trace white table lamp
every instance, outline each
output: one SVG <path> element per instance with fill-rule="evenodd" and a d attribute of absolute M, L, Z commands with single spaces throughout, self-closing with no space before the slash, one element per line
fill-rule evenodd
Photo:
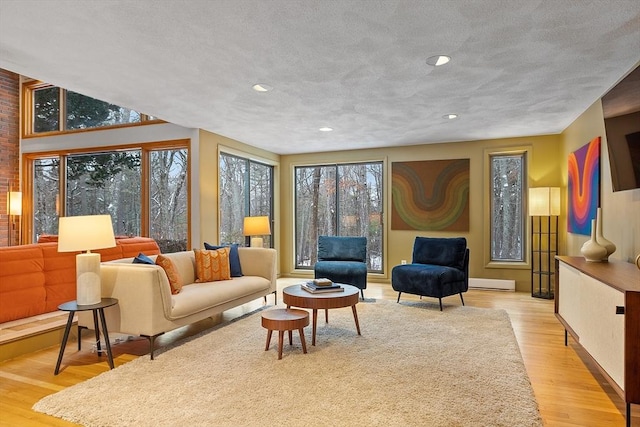
<path fill-rule="evenodd" d="M 111 215 L 89 215 L 83 216 L 59 217 L 58 252 L 64 252 L 87 251 L 76 256 L 76 271 L 77 293 L 76 301 L 78 305 L 98 304 L 101 300 L 100 263 L 100 253 L 90 253 L 91 250 L 107 248 L 116 246 L 112 224 Z"/>
<path fill-rule="evenodd" d="M 262 236 L 271 234 L 270 227 L 269 216 L 257 216 L 253 217 L 245 217 L 244 219 L 243 236 L 251 236 L 251 247 L 263 247 L 264 244 Z"/>

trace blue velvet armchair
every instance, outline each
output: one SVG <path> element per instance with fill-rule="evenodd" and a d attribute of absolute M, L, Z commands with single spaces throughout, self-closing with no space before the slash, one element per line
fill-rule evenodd
<path fill-rule="evenodd" d="M 318 260 L 314 267 L 314 274 L 315 278 L 327 278 L 336 283 L 339 283 L 352 285 L 360 289 L 363 300 L 364 296 L 363 290 L 367 287 L 367 260 L 366 255 L 367 241 L 366 237 L 326 236 L 319 236 L 318 241 Z"/>
<path fill-rule="evenodd" d="M 448 296 L 459 294 L 463 305 L 464 301 L 462 293 L 468 291 L 468 277 L 469 251 L 467 247 L 465 238 L 436 238 L 416 237 L 414 244 L 411 264 L 395 266 L 392 270 L 392 287 L 398 294 L 398 303 L 402 292 L 423 296 L 439 298 L 440 311 L 442 311 L 442 298 Z"/>

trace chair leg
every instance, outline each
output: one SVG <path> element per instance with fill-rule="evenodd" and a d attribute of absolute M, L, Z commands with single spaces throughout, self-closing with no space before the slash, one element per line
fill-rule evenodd
<path fill-rule="evenodd" d="M 460 297 L 462 302 L 463 307 L 465 305 L 462 293 L 460 293 Z"/>
<path fill-rule="evenodd" d="M 442 299 L 440 297 L 439 299 L 440 311 L 443 311 L 442 303 Z"/>
<path fill-rule="evenodd" d="M 400 298 L 401 294 L 401 292 L 398 292 L 397 304 L 398 303 L 399 303 Z"/>
<path fill-rule="evenodd" d="M 361 295 L 363 302 L 364 300 L 364 296 L 363 289 L 361 289 Z"/>

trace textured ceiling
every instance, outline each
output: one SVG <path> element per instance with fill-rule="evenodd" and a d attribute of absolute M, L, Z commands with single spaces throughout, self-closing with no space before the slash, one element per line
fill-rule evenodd
<path fill-rule="evenodd" d="M 354 1 L 340 0 L 154 0 L 118 1 L 0 0 L 0 67 L 164 119 L 182 126 L 208 130 L 276 153 L 285 154 L 560 133 L 640 61 L 640 3 L 636 0 L 415 0 Z M 444 53 L 453 57 L 450 63 L 435 69 L 425 63 L 427 56 Z M 259 93 L 250 89 L 257 82 L 274 87 L 269 93 Z M 457 120 L 443 120 L 443 114 L 460 114 Z M 334 132 L 318 132 L 323 125 L 334 128 Z"/>

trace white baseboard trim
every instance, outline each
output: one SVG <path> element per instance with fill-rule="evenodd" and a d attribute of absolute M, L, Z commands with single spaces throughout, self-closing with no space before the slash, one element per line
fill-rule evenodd
<path fill-rule="evenodd" d="M 469 278 L 469 288 L 478 289 L 487 289 L 498 290 L 515 291 L 515 280 L 497 279 L 473 278 Z"/>

